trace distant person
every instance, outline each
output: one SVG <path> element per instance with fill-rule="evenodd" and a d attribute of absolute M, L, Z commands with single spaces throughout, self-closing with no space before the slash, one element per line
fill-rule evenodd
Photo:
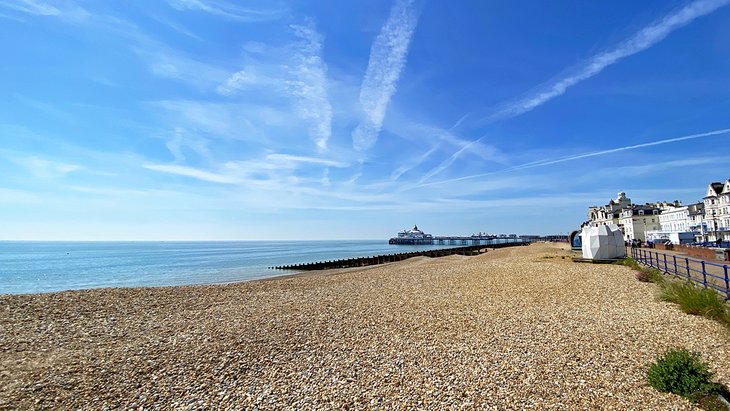
<path fill-rule="evenodd" d="M 718 247 L 722 247 L 722 238 L 718 238 L 716 241 L 717 248 Z"/>

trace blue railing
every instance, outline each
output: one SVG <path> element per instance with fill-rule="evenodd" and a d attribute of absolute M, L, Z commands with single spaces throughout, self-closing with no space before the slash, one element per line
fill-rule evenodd
<path fill-rule="evenodd" d="M 730 300 L 730 280 L 727 264 L 718 264 L 690 258 L 673 255 L 669 255 L 646 249 L 638 248 L 631 248 L 631 255 L 633 259 L 640 263 L 660 270 L 666 273 L 680 277 L 714 290 L 724 295 L 726 300 Z"/>

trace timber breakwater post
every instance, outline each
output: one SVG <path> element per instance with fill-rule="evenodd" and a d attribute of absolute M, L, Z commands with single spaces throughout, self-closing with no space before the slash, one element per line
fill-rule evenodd
<path fill-rule="evenodd" d="M 360 267 L 402 261 L 409 258 L 423 256 L 434 258 L 452 255 L 460 255 L 471 256 L 483 254 L 490 248 L 494 249 L 508 247 L 529 245 L 529 242 L 515 242 L 511 243 L 503 243 L 484 245 L 478 245 L 432 250 L 420 251 L 373 256 L 307 263 L 270 267 L 270 269 L 306 271 L 347 268 Z"/>

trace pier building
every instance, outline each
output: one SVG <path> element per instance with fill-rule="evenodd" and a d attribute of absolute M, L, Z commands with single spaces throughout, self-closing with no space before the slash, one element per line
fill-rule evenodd
<path fill-rule="evenodd" d="M 415 225 L 413 229 L 400 231 L 397 236 L 389 239 L 389 244 L 406 245 L 482 245 L 498 243 L 502 243 L 525 242 L 526 240 L 514 234 L 504 234 L 496 235 L 479 232 L 470 236 L 435 236 L 423 232 Z"/>

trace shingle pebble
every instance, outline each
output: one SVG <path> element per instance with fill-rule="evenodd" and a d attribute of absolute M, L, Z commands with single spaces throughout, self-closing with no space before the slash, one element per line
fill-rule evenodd
<path fill-rule="evenodd" d="M 438 410 L 479 409 L 491 410 L 574 409 L 691 410 L 694 406 L 680 397 L 655 391 L 646 384 L 646 366 L 667 348 L 684 347 L 700 352 L 722 384 L 730 385 L 730 338 L 721 324 L 686 314 L 655 297 L 655 285 L 638 282 L 628 267 L 572 263 L 565 248 L 552 244 L 535 244 L 529 247 L 496 250 L 474 257 L 417 258 L 394 264 L 228 285 L 75 291 L 40 295 L 0 296 L 0 409 L 292 409 L 431 409 Z"/>

